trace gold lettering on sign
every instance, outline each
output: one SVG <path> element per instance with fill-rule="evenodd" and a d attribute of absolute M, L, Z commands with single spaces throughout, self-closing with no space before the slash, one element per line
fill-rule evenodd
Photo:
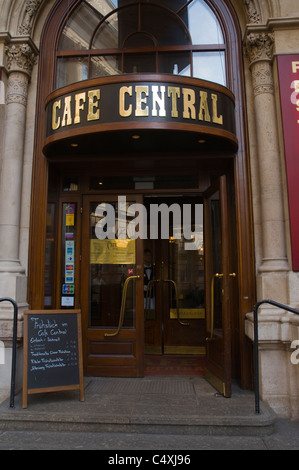
<path fill-rule="evenodd" d="M 57 117 L 57 109 L 61 109 L 61 100 L 59 100 L 54 102 L 52 112 L 52 130 L 56 130 L 60 127 L 61 121 L 60 117 Z"/>
<path fill-rule="evenodd" d="M 136 97 L 136 105 L 135 116 L 149 116 L 149 113 L 148 106 L 143 107 L 144 104 L 147 104 L 147 98 L 149 94 L 149 87 L 147 86 L 137 86 L 135 87 Z"/>
<path fill-rule="evenodd" d="M 62 127 L 74 125 L 85 125 L 89 121 L 96 121 L 109 119 L 109 106 L 117 108 L 117 98 L 120 118 L 137 117 L 146 117 L 150 116 L 171 119 L 181 119 L 203 121 L 223 126 L 224 117 L 219 111 L 219 103 L 223 106 L 220 94 L 197 88 L 189 88 L 177 86 L 155 85 L 139 85 L 120 86 L 118 98 L 114 88 L 113 92 L 105 87 L 96 89 L 87 89 L 74 94 L 70 94 L 53 101 L 50 125 L 53 132 Z M 293 80 L 292 85 L 293 90 L 292 103 L 296 105 L 299 112 L 299 101 L 297 97 L 299 90 L 299 80 Z M 294 62 L 292 66 L 294 72 L 299 72 L 299 62 Z M 108 95 L 104 101 L 101 94 L 108 91 Z M 100 109 L 100 100 L 104 107 Z M 109 91 L 114 94 L 109 96 Z M 112 115 L 115 110 L 111 109 Z"/>
<path fill-rule="evenodd" d="M 200 92 L 200 101 L 199 116 L 199 120 L 206 120 L 204 121 L 209 122 L 211 121 L 208 104 L 208 96 L 207 92 L 201 91 Z M 203 114 L 204 112 L 204 116 L 203 118 Z"/>
<path fill-rule="evenodd" d="M 183 97 L 183 118 L 190 119 L 196 119 L 195 102 L 195 94 L 194 90 L 185 88 L 182 89 Z"/>
<path fill-rule="evenodd" d="M 178 117 L 177 98 L 180 98 L 180 88 L 178 87 L 168 87 L 168 97 L 171 98 L 172 105 L 171 116 L 171 117 L 175 118 L 179 118 Z"/>
<path fill-rule="evenodd" d="M 86 93 L 84 92 L 75 95 L 75 113 L 74 124 L 78 124 L 81 122 L 80 113 L 81 110 L 84 110 L 84 104 L 86 101 Z"/>
<path fill-rule="evenodd" d="M 212 108 L 213 112 L 212 115 L 212 122 L 218 124 L 223 125 L 223 117 L 222 115 L 218 116 L 218 99 L 217 95 L 213 94 L 211 94 L 212 104 Z"/>
<path fill-rule="evenodd" d="M 164 117 L 166 116 L 165 101 L 165 86 L 157 87 L 159 86 L 152 86 L 152 95 L 153 103 L 152 116 L 158 116 L 158 112 L 156 107 L 157 103 L 159 107 L 159 116 Z M 161 96 L 158 95 L 159 89 L 160 87 L 160 90 Z"/>
<path fill-rule="evenodd" d="M 98 109 L 99 105 L 100 93 L 100 89 L 95 89 L 97 90 L 92 90 L 88 92 L 89 103 L 88 106 L 88 113 L 87 120 L 89 121 L 98 120 L 100 115 L 100 110 Z"/>
<path fill-rule="evenodd" d="M 132 112 L 132 107 L 131 103 L 128 107 L 129 108 L 125 108 L 125 97 L 127 93 L 130 96 L 132 96 L 132 86 L 127 87 L 125 86 L 124 86 L 120 88 L 119 97 L 119 113 L 121 117 L 127 117 L 131 116 Z"/>
<path fill-rule="evenodd" d="M 64 127 L 72 124 L 71 105 L 72 98 L 71 96 L 67 96 L 65 99 L 63 116 L 62 119 L 61 126 Z"/>

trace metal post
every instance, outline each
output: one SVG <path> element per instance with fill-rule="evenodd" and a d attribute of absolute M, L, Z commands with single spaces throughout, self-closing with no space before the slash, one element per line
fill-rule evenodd
<path fill-rule="evenodd" d="M 18 313 L 18 309 L 17 304 L 13 299 L 9 298 L 0 298 L 0 302 L 5 302 L 3 301 L 11 302 L 13 305 L 14 309 L 13 330 L 13 340 L 12 355 L 11 376 L 10 402 L 10 407 L 13 408 L 14 406 L 15 387 L 16 365 L 16 361 L 17 339 L 17 331 Z"/>
<path fill-rule="evenodd" d="M 263 302 L 259 302 L 259 303 L 255 305 L 254 310 L 254 379 L 255 401 L 255 410 L 256 414 L 260 414 L 260 409 L 259 388 L 259 365 L 258 344 L 258 309 L 260 305 Z"/>

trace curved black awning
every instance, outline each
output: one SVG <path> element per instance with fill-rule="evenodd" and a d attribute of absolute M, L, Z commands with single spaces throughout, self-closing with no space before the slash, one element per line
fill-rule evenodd
<path fill-rule="evenodd" d="M 168 75 L 122 75 L 95 79 L 79 82 L 51 93 L 46 100 L 46 136 L 43 150 L 46 156 L 51 157 L 59 148 L 85 145 L 85 152 L 105 152 L 121 150 L 120 145 L 115 141 L 119 139 L 128 151 L 133 139 L 147 149 L 152 148 L 157 137 L 159 145 L 168 149 L 189 149 L 199 142 L 236 151 L 238 146 L 235 130 L 235 109 L 234 96 L 227 88 L 214 83 L 191 78 Z"/>

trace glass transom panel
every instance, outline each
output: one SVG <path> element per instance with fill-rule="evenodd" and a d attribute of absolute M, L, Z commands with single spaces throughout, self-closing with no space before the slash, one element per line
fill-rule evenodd
<path fill-rule="evenodd" d="M 130 73 L 168 73 L 176 75 L 191 76 L 226 85 L 226 52 L 225 41 L 220 23 L 215 13 L 204 0 L 165 0 L 155 1 L 141 0 L 137 1 L 127 0 L 83 0 L 75 8 L 66 22 L 58 42 L 56 87 L 60 87 L 89 78 Z M 77 59 L 79 65 L 74 65 Z"/>

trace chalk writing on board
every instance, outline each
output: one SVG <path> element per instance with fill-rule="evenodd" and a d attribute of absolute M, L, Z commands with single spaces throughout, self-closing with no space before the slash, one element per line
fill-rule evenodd
<path fill-rule="evenodd" d="M 36 387 L 38 383 L 45 385 L 46 383 L 51 384 L 77 383 L 79 379 L 78 374 L 78 368 L 79 360 L 78 353 L 77 324 L 76 317 L 69 315 L 50 315 L 48 316 L 44 315 L 30 315 L 28 319 L 29 342 L 28 347 L 28 363 L 29 385 L 32 387 Z"/>

